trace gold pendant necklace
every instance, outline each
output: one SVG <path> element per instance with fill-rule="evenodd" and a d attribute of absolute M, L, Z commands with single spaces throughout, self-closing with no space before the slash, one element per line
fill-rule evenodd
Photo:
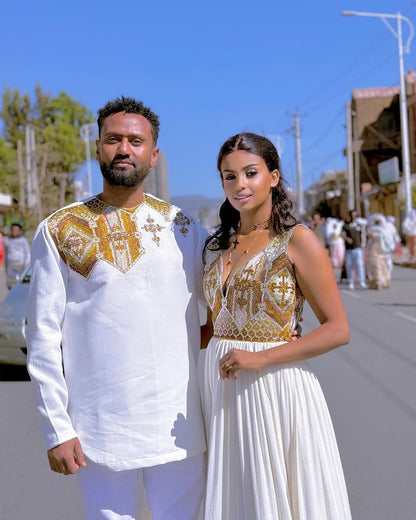
<path fill-rule="evenodd" d="M 259 231 L 254 238 L 250 243 L 246 249 L 244 249 L 242 253 L 237 257 L 237 261 L 243 256 L 248 254 L 248 250 L 249 251 L 256 241 L 262 230 L 267 229 L 271 221 L 271 218 L 267 219 L 267 220 L 257 224 L 250 226 L 250 230 L 254 231 L 258 230 Z M 238 238 L 238 234 L 240 231 L 240 223 L 236 232 L 236 236 L 231 245 L 229 249 L 228 260 L 225 265 L 231 269 L 232 261 L 232 254 L 236 249 L 239 244 Z"/>

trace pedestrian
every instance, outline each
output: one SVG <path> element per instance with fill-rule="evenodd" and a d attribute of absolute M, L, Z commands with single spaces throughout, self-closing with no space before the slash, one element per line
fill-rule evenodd
<path fill-rule="evenodd" d="M 361 289 L 367 289 L 363 249 L 363 231 L 362 226 L 357 219 L 358 216 L 356 210 L 351 210 L 349 214 L 350 220 L 344 224 L 342 234 L 345 241 L 345 263 L 348 279 L 349 289 L 354 291 L 356 279 L 358 284 Z"/>
<path fill-rule="evenodd" d="M 96 153 L 103 177 L 103 193 L 59 210 L 44 220 L 37 229 L 32 248 L 32 276 L 28 306 L 28 369 L 35 388 L 37 404 L 43 419 L 43 428 L 51 470 L 65 474 L 77 474 L 87 520 L 108 519 L 133 519 L 138 505 L 137 486 L 141 472 L 152 519 L 197 519 L 204 487 L 206 447 L 196 368 L 200 342 L 199 302 L 203 302 L 202 287 L 202 251 L 207 233 L 193 218 L 176 207 L 143 192 L 143 181 L 157 161 L 158 116 L 136 99 L 121 97 L 107 103 L 98 113 L 99 136 L 96 145 Z"/>
<path fill-rule="evenodd" d="M 0 229 L 0 266 L 3 266 L 4 264 L 4 256 L 5 240 L 4 231 L 1 227 Z"/>
<path fill-rule="evenodd" d="M 202 346 L 209 342 L 206 349 L 201 350 L 199 370 L 203 405 L 208 441 L 208 466 L 205 519 L 250 520 L 258 519 L 289 520 L 350 520 L 351 516 L 343 472 L 330 415 L 319 383 L 307 360 L 349 342 L 349 327 L 329 257 L 319 240 L 311 230 L 297 222 L 292 213 L 292 203 L 285 190 L 277 150 L 267 138 L 251 133 L 241 133 L 230 138 L 221 147 L 217 163 L 226 198 L 220 210 L 221 227 L 208 239 L 205 254 L 204 290 L 210 311 Z M 300 318 L 305 296 L 322 325 L 291 343 L 292 329 Z"/>
<path fill-rule="evenodd" d="M 384 216 L 380 214 L 375 214 L 370 217 L 367 229 L 366 260 L 366 271 L 370 289 L 374 289 L 379 290 L 390 287 L 391 281 L 391 269 L 389 263 L 389 257 L 393 254 L 395 247 L 395 242 L 386 226 L 386 220 Z"/>
<path fill-rule="evenodd" d="M 30 262 L 30 245 L 28 239 L 23 234 L 23 228 L 21 222 L 13 222 L 10 227 L 10 235 L 6 237 L 4 246 L 5 250 L 4 260 L 5 259 L 6 280 L 7 286 L 10 289 L 15 284 L 19 277 L 23 272 L 25 268 Z"/>
<path fill-rule="evenodd" d="M 342 276 L 342 270 L 345 258 L 345 242 L 342 233 L 344 222 L 340 219 L 333 217 L 326 218 L 326 232 L 329 248 L 329 252 L 331 263 L 338 281 L 341 282 Z"/>
<path fill-rule="evenodd" d="M 325 229 L 325 220 L 321 215 L 321 214 L 317 212 L 312 215 L 312 218 L 310 224 L 310 229 L 314 232 L 318 239 L 325 248 L 327 248 L 327 243 Z"/>
<path fill-rule="evenodd" d="M 390 278 L 391 278 L 393 267 L 393 261 L 394 257 L 400 257 L 402 253 L 401 239 L 395 224 L 395 217 L 391 215 L 388 215 L 385 220 L 385 224 L 384 226 L 389 236 L 389 240 L 394 244 L 394 249 L 388 253 L 388 261 L 390 274 Z"/>
<path fill-rule="evenodd" d="M 402 223 L 402 231 L 405 236 L 406 245 L 408 250 L 408 256 L 409 262 L 416 262 L 416 209 L 411 209 L 408 213 L 404 219 Z"/>

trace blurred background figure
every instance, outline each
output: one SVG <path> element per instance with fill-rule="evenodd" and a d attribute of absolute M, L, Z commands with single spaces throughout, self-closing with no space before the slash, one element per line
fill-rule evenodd
<path fill-rule="evenodd" d="M 5 256 L 6 282 L 9 289 L 15 284 L 18 278 L 30 261 L 30 246 L 28 240 L 23 234 L 22 224 L 18 223 L 12 223 L 10 230 L 10 236 L 6 237 L 5 244 Z"/>
<path fill-rule="evenodd" d="M 315 234 L 323 246 L 327 249 L 328 245 L 327 246 L 326 234 L 325 219 L 318 213 L 314 213 L 310 222 L 310 228 Z"/>
<path fill-rule="evenodd" d="M 361 220 L 357 220 L 357 211 L 353 210 L 350 213 L 350 220 L 343 225 L 342 235 L 345 241 L 345 263 L 348 279 L 349 289 L 353 291 L 357 282 L 358 286 L 363 289 L 367 289 L 363 250 L 365 223 Z"/>
<path fill-rule="evenodd" d="M 395 241 L 387 227 L 386 222 L 386 218 L 380 214 L 375 214 L 370 217 L 367 232 L 366 261 L 366 270 L 370 288 L 378 290 L 390 287 L 391 279 L 391 271 L 389 265 L 389 258 L 393 253 L 395 249 Z"/>
<path fill-rule="evenodd" d="M 416 209 L 412 209 L 402 222 L 402 233 L 404 234 L 408 251 L 409 257 L 409 261 L 416 262 Z"/>
<path fill-rule="evenodd" d="M 342 220 L 332 217 L 328 217 L 326 220 L 326 224 L 325 229 L 331 263 L 334 270 L 337 281 L 341 282 L 341 273 L 344 262 L 345 254 L 345 242 L 342 233 L 344 223 Z"/>
<path fill-rule="evenodd" d="M 392 273 L 393 267 L 393 259 L 395 256 L 399 258 L 402 254 L 402 249 L 401 238 L 399 233 L 395 224 L 395 217 L 389 214 L 386 218 L 385 226 L 386 230 L 389 235 L 389 240 L 394 243 L 394 249 L 388 256 L 388 261 L 390 273 L 390 278 Z"/>
<path fill-rule="evenodd" d="M 0 265 L 1 267 L 4 263 L 4 254 L 5 240 L 4 233 L 3 229 L 0 228 Z"/>

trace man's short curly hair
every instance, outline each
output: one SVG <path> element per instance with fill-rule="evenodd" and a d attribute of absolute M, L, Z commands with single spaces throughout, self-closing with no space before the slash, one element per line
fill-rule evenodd
<path fill-rule="evenodd" d="M 121 96 L 120 97 L 108 102 L 104 107 L 98 110 L 98 116 L 97 121 L 99 132 L 100 134 L 104 120 L 109 116 L 116 113 L 125 112 L 131 114 L 139 114 L 146 118 L 150 123 L 152 127 L 152 133 L 154 144 L 157 144 L 160 123 L 159 122 L 159 117 L 141 102 L 133 98 Z"/>

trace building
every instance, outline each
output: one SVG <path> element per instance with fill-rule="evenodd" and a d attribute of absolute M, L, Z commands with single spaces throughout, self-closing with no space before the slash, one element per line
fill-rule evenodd
<path fill-rule="evenodd" d="M 304 194 L 305 204 L 305 209 L 307 214 L 312 215 L 314 211 L 318 209 L 324 218 L 329 216 L 346 220 L 348 216 L 348 195 L 347 170 L 329 170 L 323 172 L 321 178 L 316 183 L 306 190 Z"/>
<path fill-rule="evenodd" d="M 152 168 L 147 176 L 144 181 L 144 192 L 149 193 L 162 200 L 169 201 L 168 171 L 167 162 L 165 156 L 163 152 L 159 152 L 158 159 L 156 167 Z"/>
<path fill-rule="evenodd" d="M 400 112 L 400 90 L 399 86 L 361 89 L 354 89 L 352 93 L 351 110 L 352 146 L 354 181 L 357 190 L 356 197 L 356 204 L 358 213 L 365 217 L 372 213 L 378 212 L 395 216 L 397 221 L 401 220 L 404 198 L 403 180 L 400 174 L 403 170 L 402 163 L 401 129 Z M 410 159 L 412 172 L 416 171 L 416 72 L 410 71 L 406 76 L 406 87 L 408 110 Z M 397 174 L 385 177 L 380 175 L 381 163 L 390 164 L 395 157 L 393 163 L 398 165 Z"/>

